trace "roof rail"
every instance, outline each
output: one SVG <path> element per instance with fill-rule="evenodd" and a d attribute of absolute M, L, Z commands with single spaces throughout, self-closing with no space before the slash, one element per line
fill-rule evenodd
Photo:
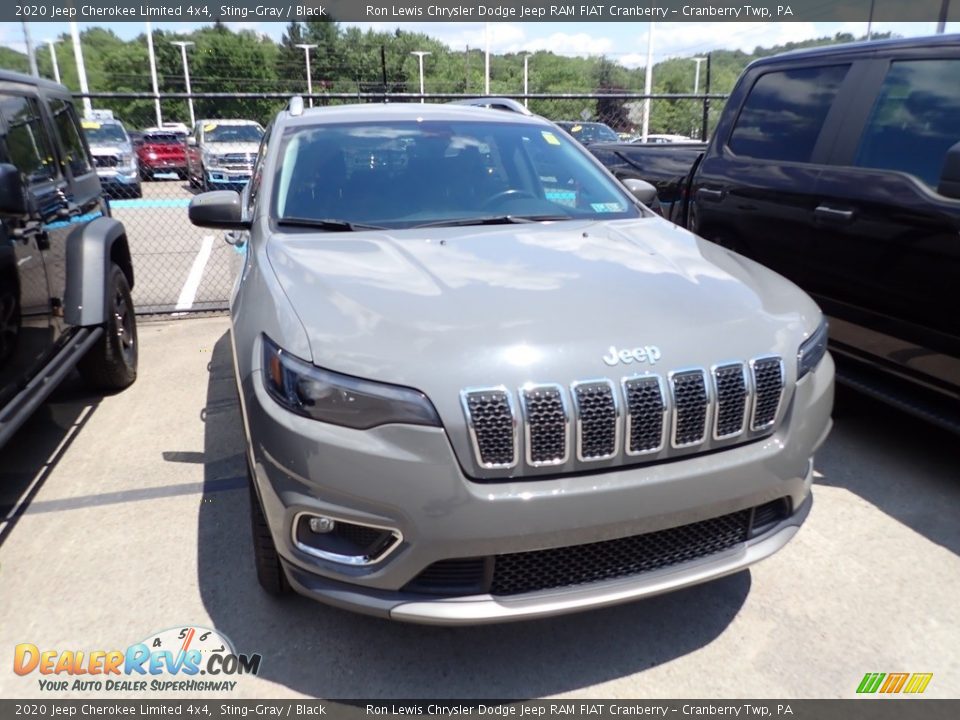
<path fill-rule="evenodd" d="M 516 113 L 529 116 L 535 115 L 524 104 L 516 100 L 508 98 L 483 96 L 481 97 L 461 99 L 452 101 L 448 104 L 464 105 L 482 107 Z"/>
<path fill-rule="evenodd" d="M 291 116 L 297 117 L 302 115 L 304 110 L 304 102 L 302 96 L 297 95 L 290 98 L 287 109 Z"/>

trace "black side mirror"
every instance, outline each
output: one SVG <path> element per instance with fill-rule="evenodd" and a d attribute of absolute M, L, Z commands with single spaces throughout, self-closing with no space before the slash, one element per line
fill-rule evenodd
<path fill-rule="evenodd" d="M 948 149 L 941 173 L 938 189 L 938 193 L 943 196 L 949 198 L 960 199 L 960 141 Z"/>
<path fill-rule="evenodd" d="M 652 205 L 657 197 L 657 191 L 655 187 L 649 183 L 643 180 L 633 178 L 623 179 L 623 183 L 633 196 L 642 203 L 648 206 Z"/>
<path fill-rule="evenodd" d="M 28 211 L 22 176 L 17 167 L 8 163 L 0 163 L 0 214 L 13 215 L 22 215 Z"/>
<path fill-rule="evenodd" d="M 230 230 L 240 230 L 250 228 L 250 221 L 243 219 L 243 210 L 240 193 L 226 189 L 199 194 L 192 199 L 188 208 L 188 216 L 192 224 L 201 227 L 206 227 Z"/>

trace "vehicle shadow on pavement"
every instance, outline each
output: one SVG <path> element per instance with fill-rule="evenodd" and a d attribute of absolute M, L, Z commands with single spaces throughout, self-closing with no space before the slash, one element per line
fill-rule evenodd
<path fill-rule="evenodd" d="M 90 391 L 75 370 L 31 416 L 0 451 L 0 546 L 4 543 L 23 513 L 27 511 L 31 502 L 101 402 L 102 396 Z"/>
<path fill-rule="evenodd" d="M 816 456 L 816 469 L 825 476 L 816 480 L 817 484 L 847 489 L 919 534 L 960 556 L 960 465 L 960 444 L 957 437 L 949 432 L 845 387 L 838 386 L 834 426 L 831 435 Z"/>
<path fill-rule="evenodd" d="M 739 613 L 751 588 L 749 571 L 667 595 L 610 608 L 544 620 L 468 628 L 443 628 L 402 624 L 346 612 L 296 596 L 276 601 L 260 591 L 255 575 L 249 524 L 248 492 L 235 481 L 244 477 L 242 424 L 235 391 L 229 334 L 223 335 L 214 346 L 210 367 L 205 430 L 205 491 L 199 515 L 198 568 L 201 599 L 215 627 L 233 641 L 237 653 L 260 653 L 263 658 L 259 677 L 314 697 L 355 699 L 378 698 L 523 698 L 567 692 L 634 674 L 693 652 L 715 640 Z M 634 688 L 637 696 L 656 695 L 656 686 Z"/>

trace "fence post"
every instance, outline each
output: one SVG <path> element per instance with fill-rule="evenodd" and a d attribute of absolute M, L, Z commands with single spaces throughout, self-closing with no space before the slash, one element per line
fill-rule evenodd
<path fill-rule="evenodd" d="M 711 53 L 707 53 L 706 66 L 705 95 L 703 102 L 703 109 L 701 133 L 701 141 L 706 142 L 709 134 L 708 126 L 709 120 L 710 100 L 709 96 L 711 92 Z"/>

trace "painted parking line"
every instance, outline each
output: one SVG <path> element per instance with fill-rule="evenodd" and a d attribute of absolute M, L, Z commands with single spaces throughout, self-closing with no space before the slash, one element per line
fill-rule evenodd
<path fill-rule="evenodd" d="M 111 208 L 132 209 L 178 208 L 183 207 L 188 207 L 190 202 L 190 198 L 165 198 L 161 199 L 119 199 L 110 201 Z"/>
<path fill-rule="evenodd" d="M 185 283 L 180 293 L 175 310 L 188 310 L 192 307 L 207 263 L 211 254 L 214 239 L 213 235 L 204 235 L 202 241 L 201 248 L 194 261 Z"/>

